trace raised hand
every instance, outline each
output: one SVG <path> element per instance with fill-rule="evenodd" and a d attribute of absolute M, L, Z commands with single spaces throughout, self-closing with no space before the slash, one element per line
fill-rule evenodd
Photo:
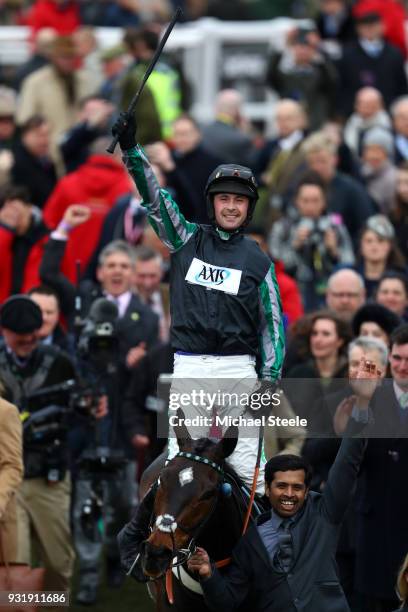
<path fill-rule="evenodd" d="M 64 214 L 62 221 L 73 228 L 78 226 L 86 222 L 90 218 L 91 212 L 90 208 L 88 206 L 80 204 L 73 204 L 67 208 Z"/>
<path fill-rule="evenodd" d="M 126 363 L 128 368 L 134 368 L 141 360 L 145 356 L 147 351 L 146 348 L 146 342 L 140 342 L 138 345 L 130 349 L 127 354 L 126 359 Z"/>
<path fill-rule="evenodd" d="M 156 142 L 146 147 L 146 151 L 148 155 L 149 159 L 152 164 L 156 164 L 165 172 L 170 172 L 175 169 L 175 164 L 170 151 L 169 147 L 163 142 Z"/>
<path fill-rule="evenodd" d="M 374 362 L 362 357 L 359 366 L 356 376 L 349 381 L 351 386 L 357 397 L 357 403 L 362 405 L 359 407 L 367 407 L 368 403 L 371 399 L 378 385 L 378 383 L 382 376 L 382 372 L 379 370 Z"/>

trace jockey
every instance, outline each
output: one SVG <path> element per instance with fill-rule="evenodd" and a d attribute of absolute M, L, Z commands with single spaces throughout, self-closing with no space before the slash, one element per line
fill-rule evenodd
<path fill-rule="evenodd" d="M 152 227 L 171 253 L 170 301 L 171 305 L 171 341 L 175 356 L 171 397 L 180 397 L 181 393 L 204 390 L 198 406 L 194 401 L 182 408 L 188 417 L 201 416 L 200 424 L 188 428 L 193 438 L 208 437 L 215 434 L 210 425 L 216 423 L 216 416 L 242 415 L 249 406 L 241 398 L 252 397 L 254 391 L 270 391 L 280 376 L 284 353 L 284 336 L 280 296 L 273 264 L 254 241 L 244 234 L 243 230 L 251 218 L 258 198 L 257 185 L 251 169 L 237 165 L 221 165 L 213 171 L 208 180 L 205 192 L 210 226 L 187 221 L 167 191 L 160 188 L 144 151 L 135 141 L 136 126 L 134 118 L 121 114 L 113 127 L 113 134 L 118 136 L 125 164 L 140 193 Z M 245 483 L 251 487 L 258 451 L 258 428 L 247 430 L 242 424 L 235 451 L 227 460 Z M 177 441 L 170 426 L 168 453 L 169 460 L 178 452 Z M 257 492 L 263 494 L 265 457 L 262 451 Z M 224 404 L 222 398 L 233 394 L 234 400 Z M 220 428 L 226 430 L 229 422 L 220 420 Z"/>

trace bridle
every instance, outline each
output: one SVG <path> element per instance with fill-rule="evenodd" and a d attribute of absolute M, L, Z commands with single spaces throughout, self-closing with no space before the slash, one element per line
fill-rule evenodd
<path fill-rule="evenodd" d="M 219 499 L 221 485 L 225 480 L 225 473 L 222 467 L 210 459 L 201 456 L 194 453 L 180 451 L 170 461 L 168 465 L 177 458 L 180 457 L 199 463 L 203 464 L 218 472 L 219 478 L 210 510 L 202 521 L 198 521 L 194 526 L 188 527 L 180 523 L 176 518 L 169 514 L 160 515 L 156 519 L 153 527 L 151 519 L 150 527 L 151 533 L 155 528 L 164 533 L 168 533 L 172 542 L 172 562 L 169 570 L 176 568 L 185 563 L 194 553 L 196 546 L 196 541 L 198 536 L 214 513 Z M 174 535 L 177 528 L 187 535 L 191 536 L 187 547 L 178 549 L 177 550 Z M 165 572 L 161 574 L 152 580 L 156 580 L 162 577 Z"/>
<path fill-rule="evenodd" d="M 180 572 L 180 566 L 186 562 L 194 554 L 196 547 L 195 543 L 199 534 L 212 516 L 217 505 L 222 485 L 222 482 L 226 482 L 226 474 L 220 465 L 205 457 L 189 452 L 179 451 L 169 463 L 178 457 L 182 457 L 208 466 L 217 471 L 221 477 L 218 482 L 214 499 L 210 512 L 206 516 L 204 520 L 193 527 L 186 528 L 179 524 L 173 516 L 168 514 L 162 515 L 158 525 L 157 522 L 160 517 L 155 520 L 155 527 L 161 531 L 169 534 L 172 542 L 172 561 L 170 567 L 155 578 L 149 578 L 146 582 L 155 582 L 165 576 L 165 584 L 167 596 L 170 604 L 174 603 L 173 589 L 172 584 L 172 572 L 173 568 L 177 568 L 177 576 L 180 584 L 184 587 Z M 251 492 L 248 506 L 243 528 L 242 535 L 246 532 L 254 503 L 256 487 L 259 471 L 262 447 L 263 432 L 264 428 L 260 426 L 258 436 L 258 450 Z M 193 532 L 187 548 L 176 549 L 174 534 L 177 528 L 189 535 Z M 231 559 L 227 558 L 215 563 L 216 567 L 224 567 L 230 563 Z M 131 574 L 133 568 L 136 564 L 140 555 L 139 552 L 128 574 Z M 152 522 L 153 514 L 150 524 L 150 530 L 153 531 Z M 235 479 L 232 479 L 236 485 Z"/>

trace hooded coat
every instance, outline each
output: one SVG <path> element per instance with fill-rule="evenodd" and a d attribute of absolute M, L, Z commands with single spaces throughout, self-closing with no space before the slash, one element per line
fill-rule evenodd
<path fill-rule="evenodd" d="M 80 25 L 80 19 L 79 6 L 76 0 L 70 0 L 61 4 L 56 3 L 55 0 L 37 0 L 30 12 L 27 19 L 27 25 L 31 26 L 34 32 L 46 27 L 54 29 L 61 35 L 68 35 L 75 31 Z"/>
<path fill-rule="evenodd" d="M 1 264 L 0 285 L 0 304 L 9 297 L 12 293 L 24 293 L 40 283 L 39 271 L 39 267 L 42 257 L 44 245 L 48 238 L 48 230 L 41 219 L 39 215 L 34 215 L 29 229 L 24 236 L 17 236 L 13 229 L 4 224 L 0 224 L 0 260 Z"/>

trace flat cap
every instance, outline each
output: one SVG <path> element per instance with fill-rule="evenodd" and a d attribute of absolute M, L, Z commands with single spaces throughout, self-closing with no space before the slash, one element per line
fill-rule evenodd
<path fill-rule="evenodd" d="M 117 44 L 117 45 L 109 47 L 100 52 L 100 58 L 102 62 L 109 61 L 116 59 L 125 55 L 128 52 L 123 44 Z"/>
<path fill-rule="evenodd" d="M 42 313 L 39 307 L 32 299 L 25 295 L 17 294 L 7 299 L 3 304 L 0 310 L 0 326 L 17 334 L 27 334 L 39 329 L 43 325 Z"/>

